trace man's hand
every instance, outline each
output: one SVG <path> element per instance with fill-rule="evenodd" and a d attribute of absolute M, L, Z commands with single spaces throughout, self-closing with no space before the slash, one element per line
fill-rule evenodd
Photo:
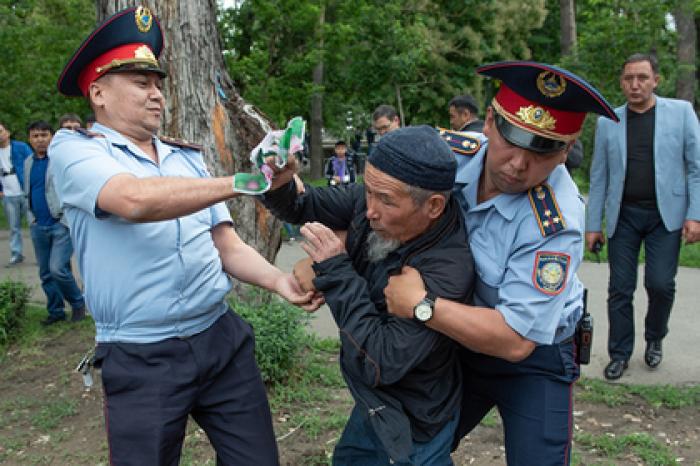
<path fill-rule="evenodd" d="M 682 231 L 682 237 L 685 241 L 686 244 L 691 244 L 700 241 L 700 221 L 692 220 L 685 220 Z"/>
<path fill-rule="evenodd" d="M 299 284 L 292 274 L 282 274 L 277 280 L 275 284 L 275 292 L 291 303 L 296 305 L 309 312 L 317 310 L 323 303 L 323 298 L 312 291 L 305 292 Z"/>
<path fill-rule="evenodd" d="M 389 276 L 388 284 L 384 291 L 385 296 L 389 313 L 393 314 L 399 317 L 409 318 L 413 318 L 414 307 L 426 296 L 426 291 L 424 283 L 418 271 L 412 267 L 404 266 L 400 275 Z"/>
<path fill-rule="evenodd" d="M 316 291 L 312 280 L 315 278 L 315 273 L 312 268 L 313 260 L 310 258 L 305 258 L 298 261 L 295 265 L 293 270 L 293 274 L 299 284 L 304 291 Z"/>
<path fill-rule="evenodd" d="M 321 262 L 332 257 L 345 253 L 345 248 L 344 244 L 332 230 L 325 226 L 317 222 L 311 222 L 304 225 L 300 231 L 306 240 L 302 245 L 302 249 L 304 249 L 314 262 Z"/>
<path fill-rule="evenodd" d="M 297 170 L 298 164 L 295 155 L 290 155 L 287 160 L 287 164 L 281 168 L 277 167 L 275 161 L 275 157 L 267 157 L 265 161 L 272 171 L 274 175 L 271 184 L 270 190 L 275 190 L 289 183 L 289 182 L 293 177 Z"/>
<path fill-rule="evenodd" d="M 585 237 L 587 250 L 591 252 L 597 252 L 594 251 L 596 243 L 598 243 L 602 246 L 605 242 L 605 238 L 602 232 L 586 232 Z"/>

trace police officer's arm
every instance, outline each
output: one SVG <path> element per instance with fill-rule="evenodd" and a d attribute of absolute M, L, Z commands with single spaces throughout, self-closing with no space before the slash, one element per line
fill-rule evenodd
<path fill-rule="evenodd" d="M 608 177 L 609 177 L 606 129 L 609 131 L 615 124 L 606 118 L 599 117 L 596 126 L 594 152 L 590 172 L 590 184 L 589 195 L 586 212 L 586 232 L 585 236 L 587 249 L 593 252 L 596 241 L 605 244 L 605 237 L 602 231 L 603 206 L 607 195 Z M 613 131 L 619 131 L 617 127 L 613 127 Z"/>
<path fill-rule="evenodd" d="M 241 240 L 230 223 L 224 222 L 215 226 L 211 232 L 214 244 L 218 251 L 225 271 L 239 280 L 261 287 L 278 294 L 292 303 L 300 306 L 309 311 L 317 309 L 321 303 L 320 298 L 314 298 L 314 292 L 304 292 L 291 274 L 283 272 L 263 258 L 257 251 Z"/>
<path fill-rule="evenodd" d="M 507 324 L 503 315 L 495 309 L 468 305 L 437 297 L 433 317 L 425 325 L 450 337 L 464 346 L 481 353 L 516 362 L 526 358 L 535 348 L 535 343 L 521 336 Z M 406 318 L 413 318 L 413 309 L 426 295 L 424 283 L 418 271 L 410 267 L 404 267 L 401 274 L 389 277 L 389 286 L 384 290 L 390 313 Z"/>
<path fill-rule="evenodd" d="M 202 178 L 163 177 L 139 178 L 127 173 L 119 173 L 108 180 L 100 190 L 97 200 L 97 208 L 133 222 L 147 222 L 172 219 L 196 212 L 216 203 L 238 196 L 232 189 L 234 177 Z"/>

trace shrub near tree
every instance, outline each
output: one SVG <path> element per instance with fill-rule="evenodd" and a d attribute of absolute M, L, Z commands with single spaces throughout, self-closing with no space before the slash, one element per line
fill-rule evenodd
<path fill-rule="evenodd" d="M 303 310 L 280 300 L 269 293 L 254 289 L 250 289 L 238 299 L 232 298 L 230 302 L 231 307 L 245 320 L 253 327 L 256 341 L 255 348 L 256 359 L 264 381 L 268 383 L 284 381 L 294 367 L 298 357 L 306 342 L 305 326 L 309 318 Z"/>
<path fill-rule="evenodd" d="M 21 282 L 7 280 L 0 283 L 0 346 L 3 346 L 13 339 L 22 323 L 26 312 L 26 306 L 29 294 L 29 287 Z"/>

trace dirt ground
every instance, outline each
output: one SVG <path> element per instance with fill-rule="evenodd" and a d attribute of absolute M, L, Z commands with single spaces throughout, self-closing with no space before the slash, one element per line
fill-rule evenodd
<path fill-rule="evenodd" d="M 91 346 L 92 330 L 87 323 L 78 327 L 68 327 L 49 331 L 39 344 L 11 349 L 0 365 L 0 464 L 15 465 L 90 465 L 107 464 L 107 451 L 102 413 L 102 394 L 98 376 L 92 389 L 87 392 L 83 387 L 82 378 L 73 370 L 82 353 Z M 680 409 L 654 408 L 640 398 L 634 397 L 629 401 L 613 409 L 602 403 L 578 401 L 575 408 L 576 439 L 599 439 L 598 443 L 576 441 L 574 447 L 574 464 L 638 465 L 643 464 L 674 464 L 668 460 L 649 459 L 655 450 L 667 450 L 675 461 L 682 464 L 700 465 L 700 410 L 697 405 Z M 326 464 L 340 432 L 336 421 L 333 428 L 323 428 L 323 422 L 313 427 L 292 425 L 290 413 L 295 409 L 293 405 L 280 412 L 273 412 L 282 465 L 301 466 Z M 502 433 L 497 416 L 492 416 L 467 437 L 453 457 L 456 465 L 505 465 Z M 190 422 L 181 464 L 214 464 L 213 453 L 204 433 Z M 330 403 L 324 402 L 317 407 L 319 419 L 349 412 L 352 403 L 346 390 L 337 390 Z M 632 446 L 612 453 L 601 440 L 620 438 L 633 433 L 646 442 L 651 453 L 641 454 Z"/>

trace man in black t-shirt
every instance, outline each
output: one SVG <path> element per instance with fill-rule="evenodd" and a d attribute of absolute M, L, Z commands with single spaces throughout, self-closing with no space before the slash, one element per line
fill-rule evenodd
<path fill-rule="evenodd" d="M 627 103 L 615 110 L 621 121 L 617 125 L 604 118 L 598 120 L 591 176 L 585 243 L 590 251 L 605 243 L 602 227 L 603 207 L 606 217 L 610 274 L 608 305 L 609 329 L 608 351 L 611 359 L 604 372 L 606 379 L 619 379 L 627 368 L 634 344 L 634 322 L 632 302 L 637 280 L 637 262 L 642 241 L 645 249 L 645 286 L 649 299 L 644 335 L 646 342 L 644 361 L 649 368 L 655 369 L 662 361 L 662 341 L 668 332 L 668 323 L 675 293 L 675 283 L 681 239 L 689 244 L 700 240 L 700 130 L 697 118 L 689 102 L 655 96 L 654 91 L 659 81 L 658 66 L 655 56 L 634 53 L 623 65 L 620 81 Z"/>

